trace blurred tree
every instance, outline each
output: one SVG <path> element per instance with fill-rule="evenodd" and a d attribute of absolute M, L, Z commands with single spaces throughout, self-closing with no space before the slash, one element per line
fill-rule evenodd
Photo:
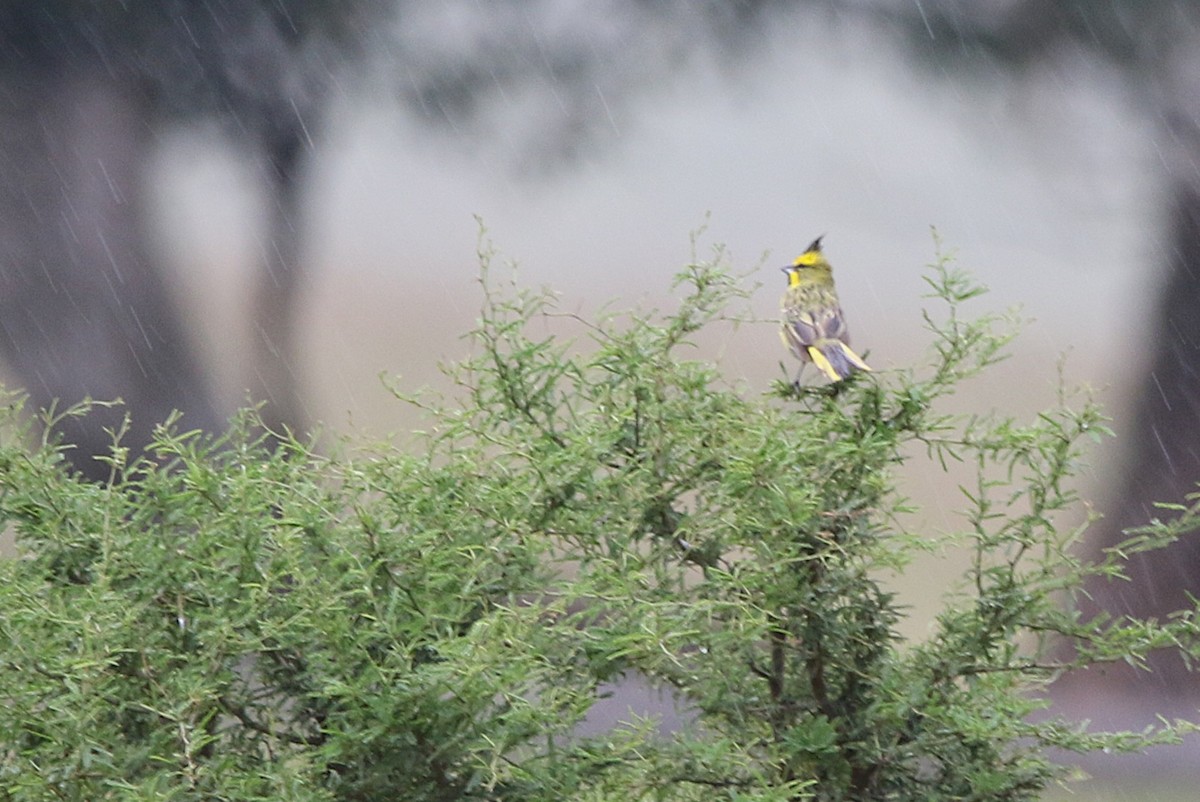
<path fill-rule="evenodd" d="M 185 424 L 215 432 L 223 427 L 202 366 L 188 338 L 166 278 L 145 245 L 146 173 L 158 128 L 167 119 L 206 113 L 220 117 L 259 155 L 271 196 L 268 242 L 256 299 L 256 373 L 262 380 L 252 393 L 269 401 L 264 418 L 269 425 L 299 421 L 290 352 L 290 311 L 297 286 L 296 211 L 306 141 L 320 125 L 321 110 L 334 71 L 346 61 L 366 13 L 378 13 L 386 4 L 377 0 L 330 4 L 302 0 L 194 3 L 183 0 L 143 0 L 119 4 L 82 0 L 45 5 L 6 0 L 0 4 L 0 266 L 0 352 L 40 406 L 69 405 L 89 396 L 99 399 L 123 398 L 133 415 L 130 444 L 146 443 L 153 425 L 177 408 L 186 412 Z M 92 457 L 107 450 L 111 439 L 103 430 L 117 425 L 124 411 L 112 408 L 92 421 L 63 423 L 75 467 L 83 476 L 100 477 L 108 471 Z"/>
<path fill-rule="evenodd" d="M 549 87 L 559 107 L 555 124 L 518 133 L 520 166 L 538 170 L 581 151 L 605 117 L 604 107 L 644 85 L 648 72 L 676 68 L 708 42 L 735 48 L 767 2 L 617 2 L 612 8 L 564 21 L 551 2 L 429 3 L 383 0 L 325 3 L 318 0 L 134 0 L 118 4 L 94 0 L 66 0 L 50 5 L 0 0 L 0 353 L 40 407 L 122 397 L 133 419 L 126 443 L 144 445 L 153 426 L 175 408 L 185 412 L 184 425 L 215 432 L 223 428 L 202 363 L 190 343 L 169 283 L 145 245 L 146 170 L 162 122 L 206 115 L 220 118 L 240 143 L 257 153 L 269 195 L 264 254 L 255 300 L 254 397 L 265 401 L 264 422 L 302 427 L 292 352 L 292 311 L 300 277 L 298 201 L 311 137 L 319 134 L 327 96 L 338 72 L 374 43 L 398 97 L 435 126 L 476 126 L 487 100 L 513 87 Z M 108 473 L 93 457 L 106 452 L 124 410 L 114 408 L 83 421 L 63 421 L 75 469 L 95 479 Z M 399 26 L 383 25 L 396 14 Z"/>

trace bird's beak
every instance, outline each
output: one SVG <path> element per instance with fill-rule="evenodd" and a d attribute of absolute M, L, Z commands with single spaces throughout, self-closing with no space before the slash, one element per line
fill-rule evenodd
<path fill-rule="evenodd" d="M 787 265 L 780 268 L 780 269 L 782 273 L 787 274 L 792 270 L 792 266 L 791 265 Z"/>

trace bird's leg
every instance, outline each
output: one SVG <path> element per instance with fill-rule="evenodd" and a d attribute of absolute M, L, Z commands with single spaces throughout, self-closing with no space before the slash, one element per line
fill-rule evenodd
<path fill-rule="evenodd" d="M 801 380 L 802 376 L 807 363 L 802 361 L 801 360 L 800 366 L 792 383 L 793 388 L 798 391 L 802 388 Z"/>

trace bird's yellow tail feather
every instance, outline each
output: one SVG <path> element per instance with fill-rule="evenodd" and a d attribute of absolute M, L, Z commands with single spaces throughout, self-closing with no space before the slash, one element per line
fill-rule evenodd
<path fill-rule="evenodd" d="M 836 382 L 847 378 L 858 370 L 870 372 L 871 368 L 851 349 L 845 344 L 838 340 L 829 339 L 820 341 L 807 347 L 807 351 L 813 362 L 830 380 Z"/>

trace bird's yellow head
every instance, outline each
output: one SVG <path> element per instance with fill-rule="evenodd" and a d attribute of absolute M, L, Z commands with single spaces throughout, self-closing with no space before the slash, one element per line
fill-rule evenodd
<path fill-rule="evenodd" d="M 831 266 L 821 251 L 822 236 L 817 238 L 789 265 L 781 269 L 788 277 L 788 283 L 791 288 L 799 285 L 807 280 L 811 280 L 819 276 L 831 274 Z"/>

